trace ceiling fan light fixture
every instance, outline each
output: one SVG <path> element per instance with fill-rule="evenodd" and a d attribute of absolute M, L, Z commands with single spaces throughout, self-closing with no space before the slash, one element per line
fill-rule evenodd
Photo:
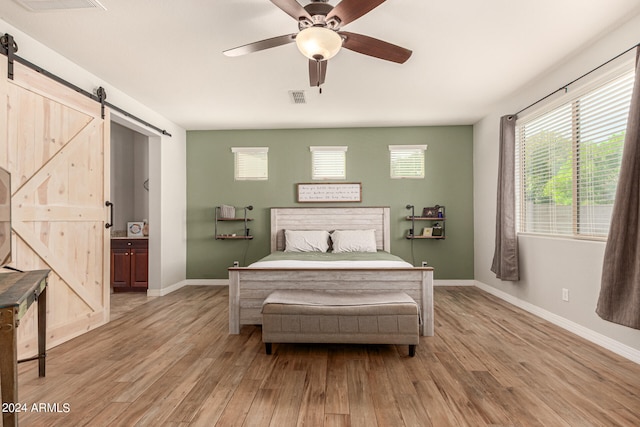
<path fill-rule="evenodd" d="M 337 54 L 342 46 L 342 39 L 338 33 L 330 29 L 322 27 L 310 27 L 300 31 L 296 37 L 296 44 L 301 53 L 305 56 L 310 59 L 321 61 L 330 59 Z"/>

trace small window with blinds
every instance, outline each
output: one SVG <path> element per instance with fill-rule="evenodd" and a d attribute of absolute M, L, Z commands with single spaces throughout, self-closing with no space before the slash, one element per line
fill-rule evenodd
<path fill-rule="evenodd" d="M 582 90 L 577 94 L 549 110 L 518 120 L 516 128 L 516 210 L 519 232 L 587 238 L 607 238 L 619 173 L 634 76 L 631 70 L 605 83 Z"/>
<path fill-rule="evenodd" d="M 389 145 L 390 157 L 390 177 L 394 179 L 407 178 L 414 178 L 419 179 L 425 177 L 425 152 L 428 145 Z"/>
<path fill-rule="evenodd" d="M 234 147 L 231 149 L 234 154 L 234 176 L 235 180 L 268 180 L 268 147 Z"/>
<path fill-rule="evenodd" d="M 346 154 L 348 147 L 344 146 L 311 146 L 310 149 L 312 157 L 312 180 L 346 179 Z"/>

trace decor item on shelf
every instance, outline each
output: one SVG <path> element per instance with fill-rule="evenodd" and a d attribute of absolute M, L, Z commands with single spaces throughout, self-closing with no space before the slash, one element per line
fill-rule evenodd
<path fill-rule="evenodd" d="M 412 236 L 414 235 L 415 225 L 415 216 L 414 205 L 412 205 L 408 204 L 407 206 L 406 204 L 406 209 L 410 209 L 411 211 L 411 219 L 412 223 L 411 224 L 411 228 L 409 231 L 408 236 Z"/>
<path fill-rule="evenodd" d="M 220 217 L 224 219 L 230 219 L 235 218 L 235 207 L 233 206 L 225 205 L 221 205 L 220 208 Z"/>
<path fill-rule="evenodd" d="M 137 221 L 139 222 L 128 222 L 127 225 L 127 237 L 143 237 L 143 232 L 144 224 L 145 223 Z"/>
<path fill-rule="evenodd" d="M 441 218 L 442 216 L 439 205 L 437 205 L 433 207 L 427 207 L 423 208 L 422 217 L 429 218 L 436 218 L 440 217 Z"/>
<path fill-rule="evenodd" d="M 426 227 L 422 229 L 424 230 L 423 231 L 422 236 L 425 237 L 432 237 L 433 235 L 433 227 Z"/>
<path fill-rule="evenodd" d="M 435 237 L 442 237 L 443 235 L 443 230 L 442 226 L 438 223 L 435 223 L 432 228 L 432 236 Z"/>
<path fill-rule="evenodd" d="M 288 34 L 259 41 L 223 51 L 224 55 L 233 57 L 247 54 L 295 42 L 301 53 L 308 58 L 309 80 L 311 87 L 320 87 L 325 81 L 327 61 L 338 53 L 342 47 L 372 57 L 402 64 L 410 58 L 412 51 L 372 37 L 355 33 L 340 31 L 342 27 L 366 14 L 383 2 L 379 0 L 343 0 L 335 7 L 323 0 L 314 0 L 303 7 L 297 0 L 271 0 L 274 4 L 298 22 L 298 33 Z"/>

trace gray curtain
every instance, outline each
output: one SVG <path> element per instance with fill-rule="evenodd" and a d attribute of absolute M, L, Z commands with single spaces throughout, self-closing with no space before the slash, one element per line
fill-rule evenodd
<path fill-rule="evenodd" d="M 636 73 L 623 151 L 623 155 L 610 229 L 605 251 L 600 294 L 596 311 L 600 318 L 640 330 L 640 132 L 640 46 L 636 52 Z"/>
<path fill-rule="evenodd" d="M 501 116 L 500 125 L 500 145 L 498 179 L 495 250 L 491 269 L 499 279 L 507 281 L 519 281 L 518 245 L 516 231 L 515 204 L 515 129 L 516 115 Z"/>

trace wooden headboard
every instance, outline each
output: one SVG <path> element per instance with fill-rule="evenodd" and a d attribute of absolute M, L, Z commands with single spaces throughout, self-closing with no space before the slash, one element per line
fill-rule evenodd
<path fill-rule="evenodd" d="M 375 229 L 377 249 L 390 252 L 390 207 L 351 207 L 321 208 L 295 207 L 293 208 L 271 208 L 271 252 L 284 250 L 284 230 L 325 230 L 329 231 L 340 230 L 354 230 Z"/>

